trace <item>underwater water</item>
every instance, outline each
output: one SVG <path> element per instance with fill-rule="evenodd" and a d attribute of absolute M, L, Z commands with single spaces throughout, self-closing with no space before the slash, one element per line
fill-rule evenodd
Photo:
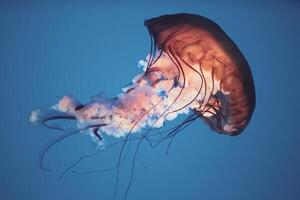
<path fill-rule="evenodd" d="M 127 199 L 162 200 L 201 199 L 248 200 L 284 199 L 295 200 L 300 198 L 299 185 L 300 172 L 299 149 L 300 136 L 298 128 L 299 110 L 299 52 L 297 48 L 300 44 L 299 34 L 300 3 L 296 1 L 256 3 L 251 2 L 229 3 L 194 1 L 163 3 L 153 2 L 123 3 L 43 2 L 0 2 L 0 88 L 1 93 L 0 148 L 0 199 L 10 200 L 29 199 L 45 200 L 75 199 L 104 200 L 113 199 L 116 171 L 111 170 L 86 174 L 77 173 L 109 168 L 115 165 L 118 158 L 119 147 L 106 149 L 102 154 L 83 161 L 74 169 L 76 173 L 70 171 L 60 178 L 61 173 L 81 156 L 99 150 L 96 143 L 88 136 L 81 134 L 74 135 L 55 145 L 47 155 L 45 163 L 52 171 L 42 171 L 39 161 L 40 153 L 52 137 L 59 136 L 60 132 L 40 127 L 33 127 L 28 121 L 30 112 L 38 107 L 56 104 L 61 95 L 70 94 L 85 104 L 92 96 L 104 91 L 106 96 L 113 98 L 143 69 L 137 67 L 139 60 L 144 59 L 150 49 L 150 40 L 147 30 L 143 24 L 145 19 L 167 14 L 184 12 L 202 15 L 216 22 L 234 41 L 247 59 L 252 71 L 256 89 L 256 107 L 249 125 L 241 135 L 232 137 L 215 133 L 199 119 L 177 135 L 170 148 L 168 155 L 165 154 L 168 143 L 163 143 L 153 150 L 144 142 L 136 160 L 133 180 Z M 121 200 L 128 183 L 128 178 L 131 168 L 130 155 L 120 167 L 121 174 L 118 186 L 117 197 Z M 175 119 L 172 124 L 180 123 L 180 119 Z"/>

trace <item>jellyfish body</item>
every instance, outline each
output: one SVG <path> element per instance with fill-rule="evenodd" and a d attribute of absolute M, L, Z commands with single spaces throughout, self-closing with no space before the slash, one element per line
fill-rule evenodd
<path fill-rule="evenodd" d="M 119 137 L 138 132 L 146 128 L 157 128 L 163 126 L 166 120 L 172 120 L 179 114 L 189 114 L 197 117 L 191 118 L 194 120 L 198 117 L 202 118 L 214 131 L 231 135 L 236 135 L 244 130 L 251 118 L 255 105 L 255 93 L 252 75 L 247 61 L 234 43 L 217 24 L 204 17 L 190 14 L 176 14 L 157 17 L 145 21 L 145 25 L 149 31 L 152 43 L 150 54 L 138 63 L 144 67 L 144 72 L 134 78 L 131 86 L 123 89 L 123 93 L 112 99 L 99 95 L 92 98 L 91 102 L 84 105 L 70 96 L 64 96 L 60 101 L 45 112 L 38 110 L 32 112 L 30 120 L 34 123 L 41 123 L 46 125 L 49 120 L 70 119 L 77 120 L 78 128 L 87 128 L 93 137 L 101 138 L 104 133 L 115 137 Z"/>
<path fill-rule="evenodd" d="M 204 17 L 191 14 L 173 14 L 150 19 L 145 21 L 145 25 L 148 29 L 151 40 L 151 50 L 145 60 L 139 61 L 139 65 L 143 67 L 143 72 L 134 78 L 131 85 L 123 89 L 122 93 L 115 98 L 111 99 L 102 94 L 93 97 L 89 103 L 83 104 L 71 96 L 63 96 L 58 103 L 48 108 L 32 111 L 30 118 L 31 123 L 42 125 L 56 130 L 65 131 L 61 127 L 48 123 L 54 120 L 76 120 L 78 129 L 76 131 L 60 136 L 47 146 L 42 153 L 40 162 L 43 169 L 42 161 L 47 151 L 56 143 L 76 133 L 85 131 L 102 144 L 104 134 L 119 138 L 125 136 L 120 154 L 118 158 L 117 175 L 115 190 L 115 200 L 119 173 L 119 168 L 125 143 L 129 140 L 128 137 L 138 132 L 143 132 L 141 137 L 135 137 L 131 140 L 140 139 L 133 158 L 133 165 L 130 179 L 124 199 L 126 199 L 133 175 L 134 163 L 137 151 L 142 140 L 146 139 L 153 147 L 167 139 L 173 139 L 176 134 L 194 121 L 199 118 L 203 119 L 214 131 L 228 135 L 237 135 L 245 129 L 249 122 L 255 107 L 255 92 L 253 79 L 248 63 L 236 45 L 216 23 Z M 185 114 L 189 116 L 179 125 L 167 130 L 163 136 L 153 144 L 149 134 L 152 129 L 162 127 L 166 121 L 175 119 L 179 114 Z M 63 172 L 63 174 L 78 164 L 82 160 L 82 156 L 74 165 Z"/>

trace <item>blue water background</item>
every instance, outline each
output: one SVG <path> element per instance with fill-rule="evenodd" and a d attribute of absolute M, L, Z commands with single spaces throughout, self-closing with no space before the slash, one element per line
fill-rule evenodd
<path fill-rule="evenodd" d="M 256 87 L 257 105 L 252 119 L 247 129 L 238 138 L 215 134 L 199 119 L 177 136 L 172 145 L 168 156 L 165 155 L 165 144 L 156 149 L 148 148 L 146 144 L 141 149 L 139 158 L 136 164 L 134 179 L 128 198 L 136 200 L 201 200 L 272 200 L 276 199 L 289 200 L 300 200 L 300 170 L 299 91 L 300 70 L 299 66 L 300 26 L 300 3 L 296 1 L 269 2 L 261 3 L 257 1 L 229 3 L 196 1 L 168 2 L 149 1 L 133 3 L 113 3 L 57 1 L 48 2 L 28 1 L 0 1 L 0 107 L 0 200 L 59 200 L 68 199 L 109 200 L 113 198 L 113 188 L 115 180 L 115 171 L 87 175 L 67 174 L 63 179 L 59 178 L 59 173 L 86 152 L 93 152 L 96 147 L 89 137 L 81 135 L 74 136 L 59 144 L 49 153 L 46 163 L 54 172 L 45 172 L 41 170 L 38 163 L 39 153 L 50 138 L 60 133 L 42 128 L 33 127 L 28 123 L 29 111 L 45 105 L 53 105 L 63 94 L 73 94 L 76 98 L 85 103 L 89 101 L 90 97 L 102 91 L 109 97 L 115 97 L 141 69 L 137 68 L 137 62 L 149 52 L 150 40 L 146 29 L 143 25 L 143 20 L 164 14 L 183 12 L 203 15 L 217 22 L 239 47 L 251 66 Z M 97 169 L 115 162 L 118 154 L 107 151 L 105 155 L 83 163 L 80 169 L 85 170 Z M 125 166 L 122 170 L 122 178 L 119 187 L 119 196 L 123 194 L 130 168 Z"/>

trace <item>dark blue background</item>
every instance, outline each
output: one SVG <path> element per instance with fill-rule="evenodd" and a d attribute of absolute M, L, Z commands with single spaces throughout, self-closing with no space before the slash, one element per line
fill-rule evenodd
<path fill-rule="evenodd" d="M 143 59 L 149 50 L 150 42 L 147 31 L 143 25 L 143 20 L 164 14 L 183 12 L 199 14 L 216 21 L 236 43 L 247 59 L 253 72 L 257 96 L 257 105 L 251 122 L 243 134 L 237 137 L 232 137 L 216 134 L 199 120 L 178 135 L 171 148 L 170 155 L 164 156 L 165 144 L 156 149 L 143 147 L 136 167 L 134 181 L 128 199 L 155 199 L 192 200 L 196 199 L 255 200 L 279 199 L 290 200 L 300 199 L 299 184 L 300 173 L 299 150 L 300 134 L 299 129 L 299 89 L 300 3 L 296 1 L 256 3 L 223 3 L 219 1 L 205 3 L 188 1 L 184 3 L 147 1 L 138 3 L 65 3 L 23 2 L 0 3 L 0 89 L 1 93 L 0 136 L 0 199 L 7 200 L 29 199 L 33 200 L 90 199 L 88 200 L 112 199 L 115 172 L 100 173 L 88 175 L 67 174 L 63 179 L 58 178 L 60 171 L 85 152 L 92 152 L 96 147 L 87 136 L 75 136 L 56 146 L 49 154 L 46 162 L 54 169 L 53 173 L 42 172 L 37 161 L 41 150 L 48 140 L 49 136 L 56 136 L 56 132 L 31 126 L 27 121 L 30 111 L 40 106 L 54 104 L 62 94 L 72 94 L 85 103 L 92 96 L 103 90 L 109 97 L 115 97 L 128 82 L 141 70 L 136 67 L 138 60 Z M 83 169 L 95 169 L 116 160 L 116 154 L 107 151 L 104 157 L 98 157 L 94 161 L 83 163 Z M 120 190 L 124 189 L 126 181 L 121 181 Z M 125 167 L 121 173 L 129 172 Z"/>

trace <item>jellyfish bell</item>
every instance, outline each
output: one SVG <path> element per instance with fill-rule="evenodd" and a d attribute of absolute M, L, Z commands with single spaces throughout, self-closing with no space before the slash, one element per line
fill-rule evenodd
<path fill-rule="evenodd" d="M 213 130 L 230 135 L 237 135 L 242 132 L 249 122 L 251 118 L 255 105 L 255 92 L 253 80 L 249 65 L 244 57 L 236 45 L 216 23 L 202 16 L 190 14 L 174 14 L 172 15 L 166 15 L 150 19 L 145 21 L 145 25 L 148 29 L 154 40 L 154 42 L 158 49 L 164 52 L 168 52 L 174 59 L 178 66 L 185 72 L 185 76 L 190 82 L 196 86 L 197 84 L 202 85 L 200 93 L 201 98 L 196 98 L 200 105 L 194 110 Z M 202 77 L 199 82 L 197 76 Z"/>

